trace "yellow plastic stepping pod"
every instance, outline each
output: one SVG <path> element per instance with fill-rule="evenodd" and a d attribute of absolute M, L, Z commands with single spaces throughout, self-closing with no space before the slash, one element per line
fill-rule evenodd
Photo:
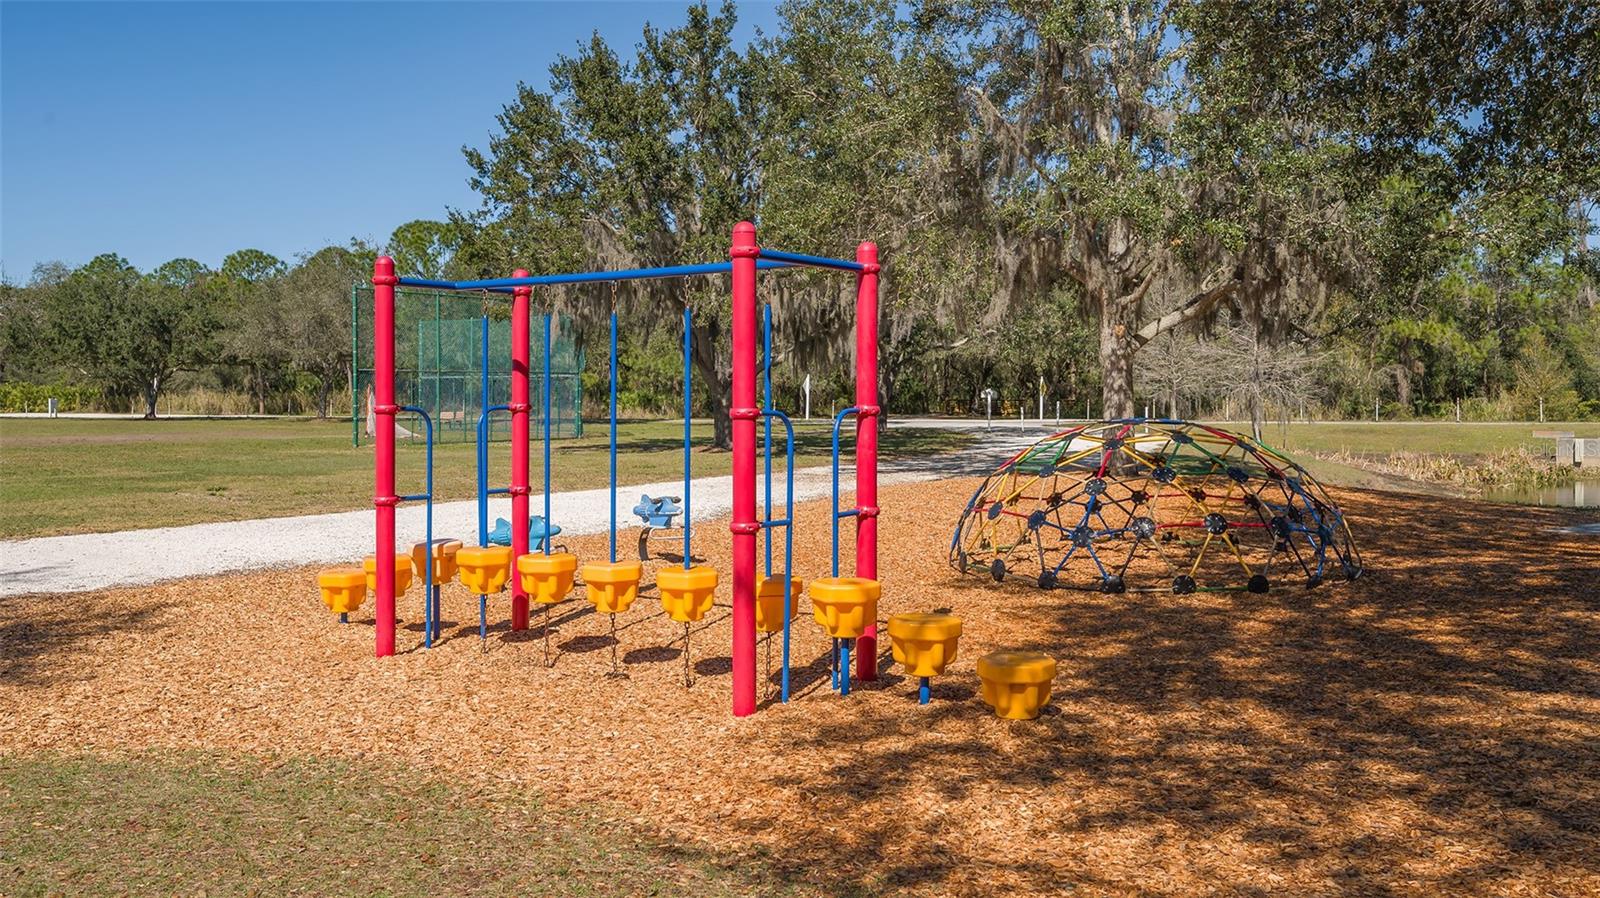
<path fill-rule="evenodd" d="M 322 570 L 318 576 L 318 583 L 323 601 L 330 611 L 339 614 L 342 622 L 347 622 L 348 613 L 358 610 L 365 600 L 367 590 L 365 573 L 361 568 L 345 567 Z"/>
<path fill-rule="evenodd" d="M 608 614 L 610 621 L 610 629 L 612 664 L 611 676 L 622 676 L 618 661 L 618 641 L 616 633 L 616 615 L 627 611 L 637 598 L 640 581 L 642 577 L 642 564 L 636 561 L 614 561 L 585 564 L 582 568 L 587 597 L 597 612 Z"/>
<path fill-rule="evenodd" d="M 405 554 L 397 554 L 391 559 L 394 566 L 394 579 L 393 584 L 394 598 L 401 598 L 408 589 L 413 576 L 413 569 L 411 557 Z M 377 564 L 375 555 L 367 555 L 363 562 L 364 577 L 367 590 L 376 594 L 376 578 Z"/>
<path fill-rule="evenodd" d="M 856 577 L 831 577 L 816 579 L 809 584 L 809 594 L 812 601 L 814 618 L 834 639 L 853 639 L 862 636 L 868 624 L 876 620 L 876 607 L 881 591 L 879 581 Z"/>
<path fill-rule="evenodd" d="M 595 605 L 597 612 L 614 614 L 626 612 L 637 598 L 639 585 L 642 577 L 642 564 L 635 561 L 584 564 L 581 570 L 589 600 Z"/>
<path fill-rule="evenodd" d="M 961 620 L 953 615 L 938 613 L 905 613 L 890 616 L 887 629 L 891 639 L 893 659 L 904 666 L 908 674 L 920 678 L 918 703 L 927 704 L 930 698 L 929 678 L 942 674 L 947 664 L 956 658 L 958 641 L 962 627 Z"/>
<path fill-rule="evenodd" d="M 756 626 L 759 631 L 769 633 L 781 632 L 784 624 L 784 594 L 785 578 L 780 575 L 764 577 L 758 586 L 756 612 Z M 790 605 L 791 613 L 804 590 L 805 582 L 801 577 L 793 576 L 790 581 Z"/>
<path fill-rule="evenodd" d="M 574 554 L 562 552 L 546 554 L 536 552 L 519 556 L 516 565 L 521 586 L 533 601 L 546 605 L 558 603 L 566 598 L 572 588 L 577 567 L 577 559 Z"/>
<path fill-rule="evenodd" d="M 675 566 L 662 568 L 657 573 L 657 582 L 661 595 L 662 607 L 672 620 L 686 624 L 701 620 L 713 605 L 714 594 L 718 581 L 717 571 L 709 566 L 698 565 L 687 568 Z"/>
<path fill-rule="evenodd" d="M 982 683 L 983 700 L 1002 718 L 1015 720 L 1036 719 L 1050 698 L 1052 682 L 1057 670 L 1056 660 L 1038 652 L 998 651 L 982 656 L 977 663 L 977 671 Z"/>
<path fill-rule="evenodd" d="M 431 583 L 424 585 L 440 585 L 454 580 L 457 575 L 456 555 L 462 547 L 462 542 L 454 539 L 443 538 L 434 540 L 432 548 L 433 578 Z M 413 545 L 410 551 L 411 561 L 416 575 L 420 578 L 426 578 L 429 550 L 428 543 L 419 541 Z"/>
<path fill-rule="evenodd" d="M 509 546 L 464 546 L 457 551 L 455 558 L 460 582 L 472 592 L 481 596 L 501 592 L 509 580 L 512 552 Z"/>
<path fill-rule="evenodd" d="M 812 601 L 814 619 L 834 638 L 836 650 L 833 671 L 833 681 L 841 695 L 848 695 L 850 690 L 850 652 L 855 639 L 864 634 L 866 627 L 876 621 L 876 609 L 881 590 L 879 582 L 871 579 L 855 577 L 831 577 L 814 580 L 809 584 L 808 591 Z"/>
<path fill-rule="evenodd" d="M 701 620 L 713 606 L 718 577 L 717 571 L 709 566 L 698 565 L 687 568 L 677 566 L 663 567 L 657 571 L 656 580 L 663 608 L 670 618 L 684 625 L 684 682 L 686 688 L 692 684 L 690 636 L 693 622 Z"/>

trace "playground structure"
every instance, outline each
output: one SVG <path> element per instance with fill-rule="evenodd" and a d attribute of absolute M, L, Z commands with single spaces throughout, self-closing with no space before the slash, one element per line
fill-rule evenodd
<path fill-rule="evenodd" d="M 480 293 L 400 288 L 395 289 L 395 389 L 398 402 L 424 409 L 434 423 L 436 442 L 470 442 L 476 438 L 474 423 L 485 409 L 509 402 L 510 370 L 499 369 L 491 360 L 510 358 L 511 323 L 508 309 Z M 553 433 L 558 437 L 582 436 L 582 419 L 584 354 L 573 338 L 574 323 L 563 314 L 555 317 L 551 365 Z M 351 290 L 352 359 L 373 359 L 374 287 L 356 285 Z M 352 388 L 352 443 L 357 446 L 377 433 L 372 397 L 375 370 L 371 367 L 356 367 Z M 509 440 L 509 419 L 493 417 L 488 430 L 491 442 Z M 409 439 L 418 436 L 402 427 L 399 434 Z"/>
<path fill-rule="evenodd" d="M 1334 574 L 1352 580 L 1362 573 L 1362 562 L 1342 512 L 1312 475 L 1284 453 L 1244 436 L 1194 422 L 1160 419 L 1128 419 L 1084 424 L 1050 435 L 1005 462 L 975 491 L 961 515 L 950 544 L 949 561 L 959 572 L 983 572 L 997 581 L 1021 574 L 1043 588 L 1089 589 L 1103 592 L 1164 591 L 1180 594 L 1226 590 L 1260 593 L 1293 583 L 1312 589 Z"/>
<path fill-rule="evenodd" d="M 856 678 L 875 680 L 877 652 L 877 315 L 878 260 L 875 244 L 862 242 L 853 261 L 760 248 L 753 223 L 743 222 L 734 227 L 729 261 L 669 267 L 532 276 L 520 268 L 509 278 L 456 282 L 396 277 L 392 259 L 379 257 L 373 273 L 373 364 L 376 537 L 368 585 L 375 598 L 375 651 L 378 658 L 395 654 L 396 600 L 405 594 L 413 568 L 425 584 L 423 645 L 430 648 L 439 635 L 439 589 L 447 562 L 440 551 L 418 550 L 419 569 L 408 554 L 396 553 L 395 508 L 402 502 L 426 503 L 424 547 L 436 545 L 433 528 L 435 422 L 426 407 L 396 404 L 396 287 L 511 297 L 509 401 L 480 408 L 477 424 L 479 545 L 454 548 L 448 559 L 464 585 L 479 596 L 481 638 L 487 635 L 488 597 L 511 585 L 510 628 L 528 630 L 531 600 L 548 607 L 565 599 L 579 581 L 598 610 L 613 616 L 627 610 L 639 593 L 642 564 L 617 560 L 617 314 L 614 301 L 610 319 L 610 549 L 607 561 L 581 566 L 572 554 L 555 551 L 550 501 L 553 314 L 545 310 L 542 394 L 544 515 L 530 515 L 529 439 L 532 297 L 536 287 L 730 274 L 732 301 L 732 646 L 733 714 L 741 717 L 755 712 L 757 630 L 782 637 L 781 701 L 790 694 L 790 638 L 794 600 L 803 585 L 792 574 L 794 434 L 790 419 L 771 403 L 771 312 L 764 306 L 758 320 L 757 272 L 806 267 L 856 274 L 856 402 L 834 418 L 833 576 L 810 583 L 815 617 L 836 641 L 834 684 L 848 694 L 854 648 Z M 690 343 L 693 308 L 684 311 L 684 486 L 682 498 L 683 564 L 659 569 L 655 579 L 665 613 L 684 624 L 687 666 L 689 625 L 710 610 L 718 572 L 692 563 L 691 388 Z M 405 412 L 419 418 L 427 454 L 424 492 L 406 495 L 395 492 L 395 418 Z M 511 483 L 505 487 L 488 487 L 488 424 L 496 411 L 510 417 Z M 856 418 L 856 508 L 838 508 L 839 429 L 848 417 Z M 787 484 L 783 516 L 773 516 L 772 421 L 784 428 Z M 492 545 L 487 518 L 489 495 L 511 496 L 510 546 Z M 352 611 L 352 575 L 327 571 L 319 581 L 330 610 Z M 855 577 L 839 577 L 838 526 L 846 518 L 856 519 Z M 765 504 L 761 518 L 756 515 L 756 420 L 764 422 Z M 784 529 L 783 565 L 777 568 L 772 530 Z M 765 536 L 764 579 L 757 579 L 757 533 Z M 758 342 L 761 346 L 762 401 L 757 400 Z M 483 337 L 483 378 L 488 378 L 488 336 Z M 667 506 L 645 510 L 667 519 Z M 488 334 L 487 307 L 481 328 Z"/>

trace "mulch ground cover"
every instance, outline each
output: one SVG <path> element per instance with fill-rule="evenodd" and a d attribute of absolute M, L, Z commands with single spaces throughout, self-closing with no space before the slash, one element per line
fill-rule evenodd
<path fill-rule="evenodd" d="M 786 877 L 840 891 L 926 895 L 1600 895 L 1600 539 L 1556 532 L 1583 515 L 1358 491 L 1337 491 L 1369 569 L 1359 581 L 1262 594 L 1055 593 L 954 572 L 945 563 L 950 528 L 977 481 L 953 480 L 883 490 L 880 614 L 947 607 L 965 620 L 960 654 L 923 707 L 897 668 L 841 697 L 828 690 L 828 641 L 806 614 L 795 623 L 796 697 L 738 722 L 730 717 L 727 523 L 697 527 L 695 549 L 724 574 L 717 608 L 692 634 L 692 688 L 683 687 L 682 629 L 661 615 L 652 589 L 617 624 L 615 679 L 609 622 L 579 598 L 555 608 L 548 668 L 539 614 L 528 632 L 507 629 L 508 599 L 493 599 L 487 652 L 478 642 L 476 600 L 458 586 L 445 591 L 445 640 L 431 651 L 420 649 L 420 588 L 403 599 L 400 656 L 372 658 L 371 602 L 342 627 L 320 606 L 311 569 L 211 578 L 141 588 L 0 600 L 0 752 L 67 751 L 113 754 L 167 748 L 381 760 L 479 789 L 536 790 L 555 804 L 614 809 L 617 824 L 721 851 L 747 851 Z M 999 721 L 978 698 L 975 658 L 998 647 L 1045 650 L 1061 662 L 1052 704 L 1038 721 Z M 798 508 L 797 573 L 808 579 L 828 573 L 827 503 Z M 571 541 L 582 559 L 604 555 L 604 536 Z M 841 540 L 848 573 L 854 543 Z"/>

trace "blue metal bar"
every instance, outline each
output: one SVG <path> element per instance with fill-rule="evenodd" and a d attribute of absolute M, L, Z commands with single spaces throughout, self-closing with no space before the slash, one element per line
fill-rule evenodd
<path fill-rule="evenodd" d="M 763 409 L 772 409 L 771 382 L 771 316 L 770 305 L 762 304 L 763 344 Z M 770 519 L 772 512 L 772 433 L 771 418 L 763 414 L 764 448 L 764 479 L 765 491 L 764 518 Z M 765 559 L 765 575 L 770 577 L 772 573 L 773 551 L 771 532 L 767 529 L 764 533 Z"/>
<path fill-rule="evenodd" d="M 683 427 L 684 441 L 683 565 L 686 570 L 692 566 L 690 554 L 692 517 L 691 510 L 692 491 L 691 478 L 691 420 L 692 398 L 692 364 L 691 353 L 692 331 L 692 307 L 685 305 L 683 323 L 684 405 L 684 423 Z"/>
<path fill-rule="evenodd" d="M 399 283 L 404 286 L 454 290 L 488 290 L 494 292 L 508 292 L 516 286 L 541 286 L 724 274 L 732 271 L 731 261 L 687 265 L 634 269 L 541 275 L 522 278 L 507 278 L 453 281 L 412 278 L 400 278 Z M 757 259 L 757 269 L 767 270 L 795 267 L 795 262 Z M 854 271 L 860 268 L 859 264 L 830 260 L 802 264 L 834 263 L 824 267 L 850 266 Z M 819 257 L 799 257 L 809 259 Z"/>
<path fill-rule="evenodd" d="M 919 704 L 928 704 L 930 699 L 930 679 L 927 677 L 921 677 L 919 683 Z"/>
<path fill-rule="evenodd" d="M 490 401 L 489 393 L 490 323 L 487 311 L 487 303 L 485 303 L 481 320 L 481 353 L 480 376 L 481 382 L 480 405 L 480 414 L 485 413 L 488 409 Z"/>
<path fill-rule="evenodd" d="M 510 411 L 507 405 L 484 406 L 477 421 L 477 503 L 479 536 L 478 545 L 483 547 L 488 545 L 488 495 L 509 494 L 509 488 L 489 489 L 488 484 L 488 424 L 492 413 L 496 411 Z M 487 596 L 479 593 L 480 619 L 480 643 L 486 643 L 487 629 Z M 485 386 L 485 393 L 482 402 L 487 403 L 487 372 L 488 320 L 485 316 L 483 329 L 484 367 L 483 382 Z"/>
<path fill-rule="evenodd" d="M 611 563 L 617 562 L 617 515 L 616 511 L 617 499 L 617 431 L 618 369 L 618 317 L 614 308 L 610 317 L 610 441 L 609 452 L 610 474 L 610 508 L 609 559 Z"/>
<path fill-rule="evenodd" d="M 414 413 L 422 419 L 425 429 L 426 460 L 424 493 L 399 497 L 403 501 L 425 501 L 425 575 L 423 583 L 424 589 L 424 646 L 431 649 L 434 640 L 438 610 L 436 603 L 437 591 L 433 589 L 433 495 L 434 491 L 433 474 L 433 458 L 434 442 L 432 421 L 427 412 L 419 406 L 401 406 L 401 411 Z"/>
<path fill-rule="evenodd" d="M 544 317 L 543 390 L 543 423 L 544 513 L 545 535 L 542 541 L 543 553 L 548 556 L 551 552 L 553 523 L 551 519 L 551 419 L 552 399 L 551 376 L 552 332 L 553 313 L 547 310 Z"/>
<path fill-rule="evenodd" d="M 510 494 L 510 488 L 492 488 L 486 490 L 486 495 L 506 495 Z"/>
<path fill-rule="evenodd" d="M 759 252 L 760 259 L 789 263 L 793 265 L 816 267 L 853 271 L 863 271 L 865 266 L 857 262 L 818 256 L 786 252 L 763 248 Z"/>
<path fill-rule="evenodd" d="M 839 640 L 840 648 L 840 658 L 839 691 L 842 696 L 848 696 L 850 687 L 851 670 L 850 663 L 850 654 L 852 639 L 845 638 Z"/>
<path fill-rule="evenodd" d="M 843 420 L 848 416 L 857 412 L 857 408 L 852 406 L 840 411 L 835 417 L 832 430 L 832 488 L 831 492 L 832 514 L 831 528 L 832 532 L 831 561 L 832 576 L 839 577 L 839 532 L 838 521 L 855 513 L 854 509 L 848 513 L 841 513 L 839 509 L 839 470 L 840 448 L 840 430 Z"/>
<path fill-rule="evenodd" d="M 769 519 L 757 523 L 759 527 L 766 528 L 776 528 L 789 526 L 792 522 L 787 519 Z"/>
<path fill-rule="evenodd" d="M 770 527 L 783 526 L 785 533 L 784 556 L 784 623 L 780 683 L 780 701 L 787 702 L 790 694 L 790 648 L 793 594 L 792 556 L 793 542 L 793 494 L 795 441 L 792 422 L 785 413 L 767 407 L 761 411 L 764 419 L 778 418 L 785 428 L 786 440 L 786 471 L 785 518 L 778 522 L 769 518 L 762 523 L 770 541 Z M 769 499 L 770 503 L 770 482 L 769 478 Z"/>

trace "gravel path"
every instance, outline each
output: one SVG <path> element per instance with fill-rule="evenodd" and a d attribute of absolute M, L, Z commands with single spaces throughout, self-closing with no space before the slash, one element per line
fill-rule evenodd
<path fill-rule="evenodd" d="M 373 512 L 359 511 L 103 533 L 47 537 L 0 542 L 0 597 L 39 593 L 62 593 L 141 584 L 230 572 L 321 563 L 356 563 L 373 550 Z M 1035 437 L 1012 433 L 957 453 L 883 464 L 879 479 L 883 486 L 983 472 Z M 553 494 L 551 516 L 567 536 L 606 532 L 608 491 L 604 488 Z M 696 478 L 691 512 L 695 521 L 727 516 L 731 510 L 731 477 Z M 436 504 L 434 534 L 473 541 L 477 528 L 476 503 L 470 500 Z M 681 480 L 619 487 L 618 527 L 635 527 L 639 520 L 631 511 L 641 495 L 681 495 Z M 820 466 L 795 470 L 795 502 L 826 497 L 830 491 L 831 468 Z M 408 504 L 397 509 L 397 541 L 402 547 L 424 538 L 424 508 Z M 510 498 L 499 498 L 490 502 L 490 520 L 510 516 Z M 853 468 L 841 469 L 841 486 L 853 486 Z M 782 502 L 783 478 L 775 474 L 774 502 Z M 533 496 L 533 514 L 543 513 L 540 496 Z"/>

